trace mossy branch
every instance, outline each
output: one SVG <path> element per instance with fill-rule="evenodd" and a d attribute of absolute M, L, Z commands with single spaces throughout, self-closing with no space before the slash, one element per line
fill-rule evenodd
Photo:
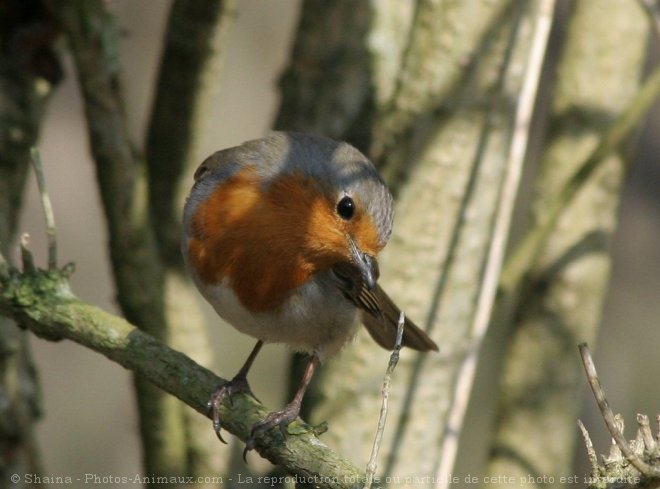
<path fill-rule="evenodd" d="M 108 226 L 109 248 L 117 289 L 118 301 L 125 315 L 142 329 L 158 337 L 164 337 L 163 271 L 158 259 L 156 243 L 147 211 L 146 182 L 144 164 L 136 155 L 126 125 L 123 94 L 120 76 L 118 28 L 114 18 L 101 1 L 53 0 L 52 4 L 67 40 L 74 61 L 83 98 L 91 152 L 96 166 L 97 180 Z"/>
<path fill-rule="evenodd" d="M 197 411 L 208 417 L 207 402 L 214 390 L 227 380 L 218 377 L 183 354 L 170 348 L 154 337 L 136 328 L 125 320 L 78 299 L 70 289 L 68 280 L 72 267 L 47 271 L 38 269 L 22 272 L 12 267 L 0 278 L 0 314 L 11 318 L 40 337 L 51 341 L 68 339 L 102 354 L 179 399 Z M 316 437 L 312 431 L 301 430 L 296 422 L 289 427 L 297 432 L 284 438 L 276 429 L 256 439 L 256 450 L 264 457 L 305 481 L 311 482 L 322 488 L 349 488 L 359 486 L 364 480 L 364 473 L 332 451 Z M 221 407 L 224 428 L 244 441 L 249 437 L 252 426 L 267 414 L 266 408 L 249 395 L 236 394 Z"/>
<path fill-rule="evenodd" d="M 182 191 L 190 182 L 193 165 L 199 164 L 198 141 L 203 127 L 212 125 L 210 108 L 218 91 L 218 81 L 224 49 L 224 40 L 235 17 L 235 0 L 209 0 L 194 2 L 177 0 L 172 3 L 163 41 L 163 45 L 144 149 L 148 176 L 148 199 L 149 215 L 161 264 L 164 270 L 164 279 L 166 336 L 169 345 L 208 365 L 214 358 L 206 324 L 200 308 L 199 295 L 183 270 L 183 262 L 180 250 Z M 187 452 L 182 458 L 187 461 L 189 475 L 226 472 L 229 459 L 216 452 L 217 447 L 214 437 L 208 437 L 206 422 L 192 411 L 180 407 Z"/>
<path fill-rule="evenodd" d="M 164 299 L 164 271 L 159 259 L 158 250 L 148 210 L 146 169 L 144 163 L 135 153 L 127 128 L 120 68 L 118 27 L 114 17 L 101 0 L 51 0 L 51 6 L 64 34 L 72 55 L 83 100 L 91 151 L 96 168 L 97 180 L 107 225 L 110 255 L 118 302 L 125 317 L 143 330 L 160 339 L 168 338 Z M 176 402 L 138 376 L 134 380 L 136 389 L 145 472 L 162 475 L 187 473 L 186 441 L 183 419 Z"/>
<path fill-rule="evenodd" d="M 48 241 L 48 271 L 37 268 L 30 250 L 28 236 L 24 235 L 21 241 L 22 272 L 10 265 L 0 252 L 0 315 L 13 319 L 17 324 L 44 339 L 54 341 L 69 339 L 106 356 L 111 360 L 134 372 L 141 380 L 174 396 L 204 415 L 209 416 L 208 401 L 218 386 L 226 382 L 182 353 L 171 348 L 161 341 L 124 320 L 78 299 L 71 290 L 68 280 L 74 269 L 72 263 L 59 269 L 56 254 L 57 247 L 55 223 L 38 152 L 32 149 L 33 167 L 38 180 L 42 203 L 45 212 Z M 353 488 L 365 480 L 364 474 L 333 452 L 316 438 L 314 430 L 294 425 L 295 435 L 283 437 L 277 429 L 256 438 L 255 448 L 262 456 L 297 476 L 299 480 L 320 488 Z M 248 395 L 238 394 L 228 399 L 221 408 L 223 427 L 244 441 L 251 436 L 252 426 L 267 415 L 266 409 L 254 398 Z"/>

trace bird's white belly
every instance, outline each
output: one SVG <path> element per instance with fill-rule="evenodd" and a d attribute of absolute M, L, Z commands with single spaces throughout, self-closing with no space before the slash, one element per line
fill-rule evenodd
<path fill-rule="evenodd" d="M 293 291 L 291 295 L 275 312 L 252 312 L 246 309 L 231 289 L 224 282 L 219 285 L 200 284 L 200 291 L 223 319 L 241 332 L 267 342 L 284 343 L 299 351 L 318 351 L 322 357 L 328 357 L 337 353 L 348 340 L 352 339 L 359 324 L 359 310 L 344 297 L 338 289 L 334 290 L 323 287 L 311 280 Z"/>

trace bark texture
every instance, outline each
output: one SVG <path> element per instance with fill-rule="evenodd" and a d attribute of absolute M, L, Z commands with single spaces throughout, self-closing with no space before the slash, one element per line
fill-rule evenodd
<path fill-rule="evenodd" d="M 214 390 L 226 381 L 197 364 L 184 354 L 170 348 L 161 341 L 135 327 L 122 318 L 116 317 L 77 299 L 71 291 L 67 279 L 72 270 L 68 268 L 43 271 L 31 266 L 20 272 L 14 268 L 0 267 L 0 315 L 13 318 L 19 324 L 44 339 L 52 341 L 68 339 L 100 353 L 135 373 L 156 387 L 175 396 L 198 412 L 208 416 L 207 402 Z M 259 436 L 256 441 L 256 449 L 263 457 L 280 466 L 310 487 L 334 489 L 346 489 L 363 486 L 364 473 L 330 449 L 317 438 L 312 428 L 294 422 L 288 429 L 288 435 L 284 439 L 277 429 Z M 251 435 L 252 426 L 267 415 L 266 408 L 250 395 L 241 393 L 226 401 L 221 410 L 224 428 L 244 441 Z M 180 487 L 180 474 L 162 475 L 158 477 L 174 477 L 176 481 L 169 484 Z"/>
<path fill-rule="evenodd" d="M 0 253 L 7 257 L 12 257 L 24 188 L 30 165 L 30 148 L 37 143 L 43 113 L 53 89 L 62 76 L 59 62 L 52 49 L 52 43 L 57 35 L 57 27 L 40 1 L 18 1 L 6 1 L 0 7 Z M 19 329 L 12 320 L 2 317 L 0 321 L 0 480 L 9 481 L 12 474 L 41 473 L 40 457 L 34 434 L 34 424 L 41 414 L 40 394 L 37 375 L 31 357 L 27 333 Z M 13 487 L 24 487 L 24 482 L 19 482 Z"/>
<path fill-rule="evenodd" d="M 166 29 L 163 51 L 148 131 L 145 151 L 149 180 L 149 209 L 160 259 L 165 271 L 165 313 L 168 326 L 168 343 L 203 365 L 212 366 L 213 359 L 207 327 L 200 306 L 200 297 L 184 270 L 180 249 L 181 223 L 181 211 L 190 177 L 202 159 L 197 148 L 197 139 L 202 127 L 211 123 L 207 114 L 218 92 L 217 86 L 224 52 L 224 41 L 234 19 L 235 2 L 228 0 L 213 0 L 198 2 L 179 0 L 172 4 Z M 228 461 L 223 451 L 218 449 L 215 437 L 210 437 L 208 421 L 180 404 L 187 445 L 187 473 L 195 475 L 219 474 L 225 472 Z"/>
<path fill-rule="evenodd" d="M 291 64 L 283 78 L 283 104 L 277 122 L 281 129 L 313 129 L 351 141 L 370 155 L 382 171 L 397 197 L 395 230 L 390 243 L 381 255 L 381 282 L 411 318 L 426 328 L 441 347 L 441 354 L 420 356 L 403 351 L 390 391 L 390 416 L 381 451 L 380 472 L 404 482 L 430 485 L 437 469 L 454 380 L 460 361 L 472 346 L 469 332 L 507 156 L 516 100 L 527 55 L 533 5 L 527 2 L 433 1 L 414 2 L 323 2 L 305 1 Z M 320 389 L 322 400 L 313 412 L 313 420 L 328 420 L 331 428 L 324 438 L 361 466 L 368 457 L 380 406 L 380 387 L 388 356 L 363 334 L 339 359 L 328 361 Z M 350 98 L 342 88 L 345 78 L 325 77 L 319 67 L 332 58 L 332 71 L 343 68 L 357 84 Z M 285 103 L 297 93 L 315 93 L 317 98 L 302 96 L 295 105 Z M 321 37 L 334 29 L 349 31 L 350 35 Z M 322 42 L 320 60 L 309 53 Z M 337 89 L 330 88 L 333 79 Z"/>
<path fill-rule="evenodd" d="M 276 120 L 277 129 L 312 131 L 352 142 L 374 160 L 396 196 L 397 223 L 390 243 L 380 257 L 382 284 L 394 299 L 442 347 L 439 355 L 404 352 L 390 384 L 388 424 L 380 453 L 377 485 L 431 487 L 443 473 L 443 440 L 458 436 L 459 426 L 448 424 L 461 364 L 480 347 L 472 327 L 509 158 L 516 111 L 539 3 L 522 0 L 335 0 L 305 0 L 289 66 L 281 79 L 282 105 Z M 118 300 L 130 324 L 77 300 L 67 286 L 67 270 L 9 269 L 0 260 L 0 312 L 48 340 L 71 339 L 136 372 L 146 473 L 168 476 L 205 475 L 223 470 L 211 446 L 196 442 L 199 433 L 211 429 L 206 419 L 183 407 L 170 393 L 204 415 L 209 394 L 223 381 L 164 343 L 171 343 L 206 364 L 211 362 L 193 293 L 181 270 L 178 247 L 181 176 L 199 161 L 194 138 L 210 93 L 205 78 L 216 75 L 223 34 L 231 21 L 232 1 L 174 2 L 144 160 L 129 141 L 125 124 L 116 28 L 103 0 L 50 0 L 74 57 L 88 121 L 90 142 L 107 219 Z M 625 169 L 624 152 L 610 154 L 639 119 L 640 109 L 618 118 L 637 93 L 648 27 L 640 8 L 619 0 L 580 0 L 575 6 L 557 76 L 548 144 L 543 156 L 534 205 L 533 242 L 502 282 L 504 321 L 517 321 L 504 370 L 495 445 L 488 470 L 491 476 L 539 477 L 544 486 L 570 471 L 576 412 L 576 386 L 581 377 L 574 344 L 594 338 L 609 269 L 608 246 Z M 299 487 L 361 487 L 379 415 L 382 379 L 389 355 L 363 333 L 336 359 L 329 360 L 318 379 L 317 399 L 308 420 L 331 423 L 322 439 L 348 459 L 341 458 L 315 437 L 315 428 L 293 422 L 284 438 L 277 429 L 257 438 L 257 452 L 298 477 Z M 4 248 L 14 232 L 27 156 L 48 90 L 26 74 L 24 59 L 4 56 L 11 45 L 2 37 L 0 108 L 0 242 Z M 23 333 L 0 322 L 0 461 L 18 472 L 34 462 L 30 425 L 37 413 L 36 388 Z M 222 414 L 228 430 L 244 441 L 266 410 L 252 397 L 238 394 L 225 404 Z M 38 77 L 52 82 L 59 73 L 39 56 Z M 652 76 L 646 104 L 660 91 L 660 71 Z"/>
<path fill-rule="evenodd" d="M 201 2 L 173 2 L 166 33 L 165 45 L 148 133 L 145 163 L 128 138 L 120 77 L 119 40 L 115 19 L 101 1 L 53 0 L 53 7 L 61 22 L 74 58 L 85 105 L 91 149 L 96 164 L 98 181 L 108 226 L 109 244 L 118 301 L 126 318 L 148 333 L 185 351 L 206 365 L 212 363 L 207 334 L 197 298 L 184 274 L 179 250 L 181 194 L 180 187 L 185 174 L 199 158 L 195 153 L 196 129 L 205 119 L 202 110 L 214 93 L 208 79 L 218 73 L 223 37 L 230 23 L 233 2 L 216 0 Z M 137 375 L 135 379 L 146 473 L 161 475 L 204 475 L 222 470 L 222 460 L 203 431 L 209 427 L 173 398 Z"/>
<path fill-rule="evenodd" d="M 127 131 L 120 78 L 120 61 L 118 49 L 118 31 L 114 19 L 101 1 L 61 0 L 52 2 L 74 58 L 78 78 L 82 93 L 92 156 L 96 164 L 96 173 L 108 229 L 109 247 L 117 299 L 126 318 L 157 338 L 165 339 L 167 334 L 164 303 L 164 272 L 159 256 L 148 210 L 146 170 L 142 161 L 135 152 Z M 183 421 L 177 401 L 137 375 L 134 379 L 136 388 L 145 472 L 162 475 L 186 474 L 186 450 Z"/>
<path fill-rule="evenodd" d="M 583 184 L 578 193 L 564 208 L 542 247 L 519 290 L 518 306 L 507 318 L 515 320 L 512 342 L 506 355 L 500 390 L 495 440 L 488 472 L 493 476 L 535 477 L 537 487 L 561 487 L 560 477 L 570 474 L 576 436 L 575 422 L 579 406 L 579 388 L 583 375 L 576 346 L 580 342 L 594 343 L 610 271 L 609 241 L 616 225 L 616 213 L 627 164 L 626 151 L 607 156 Z M 641 8 L 613 0 L 583 0 L 575 4 L 558 70 L 547 146 L 543 154 L 533 208 L 534 218 L 533 229 L 548 225 L 549 215 L 570 181 L 604 137 L 606 130 L 630 103 L 638 90 L 649 28 Z"/>

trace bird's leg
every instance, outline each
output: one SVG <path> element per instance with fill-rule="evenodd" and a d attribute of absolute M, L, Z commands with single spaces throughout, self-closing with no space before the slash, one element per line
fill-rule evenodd
<path fill-rule="evenodd" d="M 256 399 L 250 388 L 247 379 L 247 375 L 255 359 L 263 345 L 263 341 L 259 340 L 256 344 L 244 364 L 232 380 L 221 385 L 212 395 L 208 403 L 208 409 L 212 412 L 213 418 L 213 426 L 216 434 L 223 443 L 227 442 L 221 437 L 221 422 L 219 410 L 222 403 L 226 398 L 230 398 L 235 393 L 240 392 L 244 392 L 250 395 Z"/>
<path fill-rule="evenodd" d="M 247 451 L 253 449 L 255 444 L 254 439 L 255 434 L 268 431 L 278 425 L 284 437 L 286 434 L 286 426 L 298 417 L 304 395 L 313 376 L 316 367 L 320 361 L 318 352 L 314 351 L 309 359 L 306 368 L 293 400 L 280 411 L 271 412 L 261 421 L 253 426 L 250 437 L 247 441 L 244 453 L 244 460 Z"/>

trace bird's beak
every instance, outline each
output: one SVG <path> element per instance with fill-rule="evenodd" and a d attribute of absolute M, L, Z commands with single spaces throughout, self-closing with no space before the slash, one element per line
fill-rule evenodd
<path fill-rule="evenodd" d="M 348 239 L 350 251 L 354 264 L 359 270 L 364 283 L 370 291 L 374 288 L 379 277 L 379 271 L 378 264 L 375 258 L 361 251 L 353 238 L 349 235 Z"/>

